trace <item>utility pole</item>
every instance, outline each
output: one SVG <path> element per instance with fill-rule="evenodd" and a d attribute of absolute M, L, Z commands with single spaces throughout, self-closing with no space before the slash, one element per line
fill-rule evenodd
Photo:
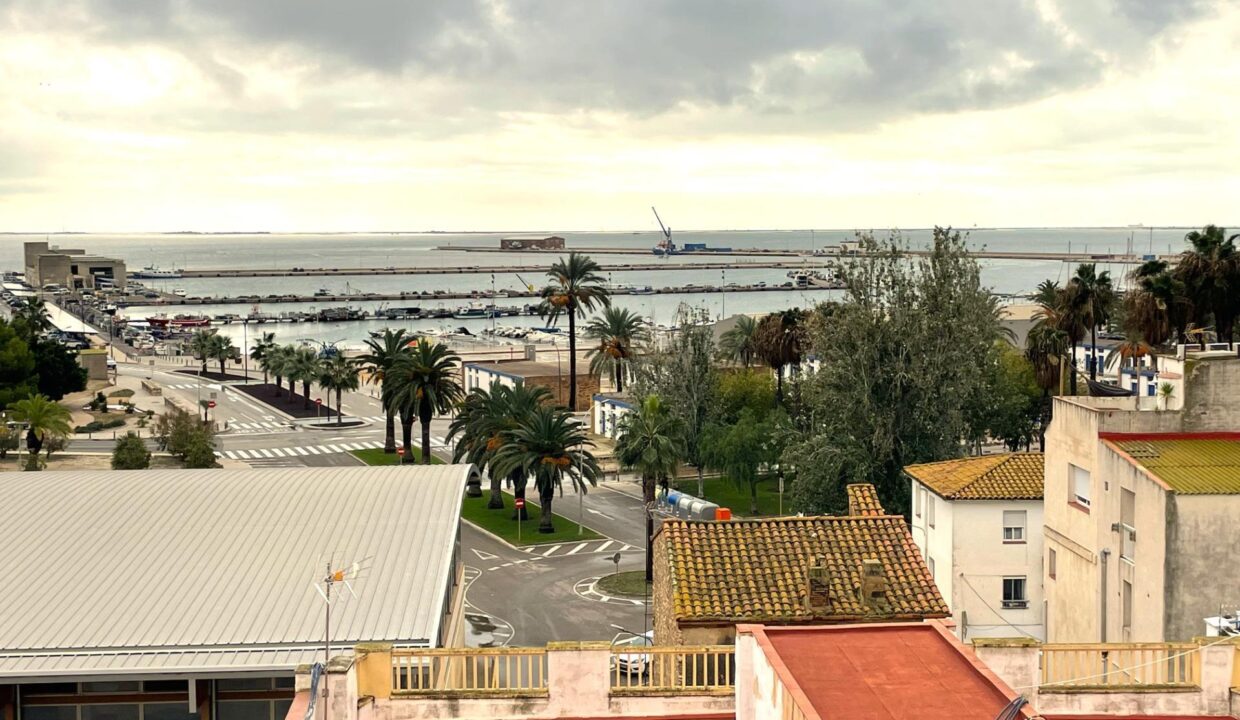
<path fill-rule="evenodd" d="M 327 720 L 329 711 L 329 676 L 327 672 L 327 666 L 330 661 L 331 644 L 330 634 L 331 593 L 333 581 L 333 576 L 330 561 L 326 565 L 327 573 L 325 583 L 325 653 L 323 679 L 324 690 L 323 694 L 324 706 L 324 720 Z"/>

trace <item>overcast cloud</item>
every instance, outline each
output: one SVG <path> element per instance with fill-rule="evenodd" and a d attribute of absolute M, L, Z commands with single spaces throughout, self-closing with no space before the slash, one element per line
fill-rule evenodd
<path fill-rule="evenodd" d="M 1169 0 L 843 0 L 832 2 L 693 0 L 537 1 L 283 0 L 0 0 L 0 229 L 218 229 L 644 228 L 646 204 L 676 206 L 682 227 L 1080 224 L 1225 221 L 1236 186 L 1235 82 L 1240 74 L 1240 15 L 1232 4 Z"/>

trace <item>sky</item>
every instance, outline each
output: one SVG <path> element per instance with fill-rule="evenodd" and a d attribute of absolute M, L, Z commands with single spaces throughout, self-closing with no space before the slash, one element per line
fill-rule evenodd
<path fill-rule="evenodd" d="M 1235 219 L 1240 174 L 1240 3 L 1187 0 L 754 0 L 0 0 L 0 231 L 53 231 L 654 230 L 653 204 L 673 227 L 693 229 L 1202 225 Z"/>

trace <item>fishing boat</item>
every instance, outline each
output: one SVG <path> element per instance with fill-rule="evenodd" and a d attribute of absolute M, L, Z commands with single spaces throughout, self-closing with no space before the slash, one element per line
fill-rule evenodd
<path fill-rule="evenodd" d="M 458 308 L 452 315 L 455 319 L 483 319 L 497 317 L 501 314 L 494 306 L 483 306 L 478 304 L 474 304 L 470 306 Z"/>
<path fill-rule="evenodd" d="M 200 328 L 209 327 L 211 323 L 210 318 L 204 315 L 189 315 L 179 314 L 171 318 L 166 315 L 149 316 L 145 319 L 151 328 L 170 330 L 178 330 L 190 328 Z"/>
<path fill-rule="evenodd" d="M 128 277 L 139 279 L 181 279 L 183 276 L 181 269 L 162 270 L 155 266 L 146 266 L 140 270 L 130 272 Z"/>

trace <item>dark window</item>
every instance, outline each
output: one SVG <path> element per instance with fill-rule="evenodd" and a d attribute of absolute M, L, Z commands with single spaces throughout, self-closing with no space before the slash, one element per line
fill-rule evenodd
<path fill-rule="evenodd" d="M 1023 608 L 1027 607 L 1026 587 L 1026 578 L 1022 577 L 1008 577 L 1003 579 L 1003 599 L 1002 606 L 1005 608 Z"/>
<path fill-rule="evenodd" d="M 217 688 L 222 691 L 238 691 L 271 690 L 273 678 L 233 678 L 231 679 L 222 679 L 217 681 Z"/>
<path fill-rule="evenodd" d="M 190 713 L 186 702 L 174 702 L 172 703 L 143 703 L 143 720 L 190 720 L 199 716 L 196 712 Z"/>
<path fill-rule="evenodd" d="M 135 704 L 90 704 L 80 706 L 80 720 L 139 720 L 139 706 Z"/>
<path fill-rule="evenodd" d="M 34 706 L 22 706 L 22 720 L 77 720 L 77 705 L 51 705 L 47 706 L 36 705 Z"/>
<path fill-rule="evenodd" d="M 139 682 L 135 681 L 101 681 L 97 682 L 82 682 L 82 693 L 135 693 L 139 692 Z"/>
<path fill-rule="evenodd" d="M 64 682 L 60 683 L 46 683 L 26 685 L 21 686 L 23 695 L 72 695 L 77 694 L 78 690 L 77 683 L 71 682 Z"/>
<path fill-rule="evenodd" d="M 155 681 L 145 681 L 142 689 L 146 692 L 176 692 L 183 693 L 188 691 L 186 680 L 159 680 Z"/>

